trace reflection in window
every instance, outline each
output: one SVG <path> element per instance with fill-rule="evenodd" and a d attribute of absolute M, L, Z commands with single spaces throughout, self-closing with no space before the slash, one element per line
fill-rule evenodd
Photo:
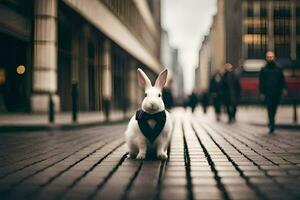
<path fill-rule="evenodd" d="M 290 19 L 290 9 L 289 4 L 280 1 L 278 2 L 274 2 L 274 40 L 275 38 L 274 44 L 275 48 L 275 52 L 278 58 L 289 58 L 290 56 L 290 24 L 291 20 Z"/>
<path fill-rule="evenodd" d="M 243 21 L 244 26 L 246 27 L 244 35 L 243 42 L 247 50 L 246 56 L 250 59 L 259 59 L 264 58 L 265 53 L 267 49 L 267 41 L 266 37 L 268 33 L 267 24 L 267 13 L 266 4 L 265 2 L 251 1 L 247 1 L 247 13 L 245 18 Z"/>

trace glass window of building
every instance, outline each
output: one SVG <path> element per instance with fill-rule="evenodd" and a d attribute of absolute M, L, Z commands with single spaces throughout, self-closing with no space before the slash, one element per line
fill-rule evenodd
<path fill-rule="evenodd" d="M 274 42 L 275 52 L 278 58 L 289 58 L 290 56 L 290 34 L 291 18 L 290 13 L 291 13 L 290 9 L 290 5 L 284 1 L 275 1 L 274 4 L 274 9 L 273 13 L 274 19 Z"/>

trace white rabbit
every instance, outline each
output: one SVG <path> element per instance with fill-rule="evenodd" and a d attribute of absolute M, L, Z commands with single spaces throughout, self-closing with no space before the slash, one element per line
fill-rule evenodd
<path fill-rule="evenodd" d="M 166 82 L 168 72 L 167 69 L 161 72 L 156 80 L 155 84 L 156 85 L 152 86 L 151 82 L 145 73 L 140 69 L 137 70 L 140 85 L 144 86 L 145 90 L 145 97 L 142 103 L 141 109 L 137 111 L 135 115 L 131 119 L 126 130 L 125 135 L 126 140 L 128 147 L 130 157 L 138 159 L 145 159 L 146 155 L 149 150 L 155 151 L 157 158 L 164 160 L 168 159 L 167 152 L 167 148 L 170 140 L 172 128 L 172 123 L 170 114 L 166 110 L 162 98 L 162 90 Z M 145 134 L 146 131 L 148 135 Z M 151 118 L 154 116 L 154 119 Z"/>

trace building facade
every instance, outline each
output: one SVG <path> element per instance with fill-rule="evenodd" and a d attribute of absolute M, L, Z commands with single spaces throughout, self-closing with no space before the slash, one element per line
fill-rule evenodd
<path fill-rule="evenodd" d="M 72 106 L 71 91 L 72 85 L 78 87 L 79 111 L 102 111 L 106 105 L 112 110 L 125 110 L 137 107 L 143 97 L 143 92 L 137 85 L 136 69 L 141 66 L 149 75 L 152 80 L 161 69 L 160 60 L 160 1 L 134 0 L 125 1 L 121 0 L 30 0 L 26 1 L 16 0 L 5 0 L 0 2 L 0 36 L 1 44 L 0 51 L 1 57 L 0 62 L 0 109 L 7 111 L 32 111 L 42 112 L 48 110 L 49 96 L 51 97 L 57 110 L 70 111 Z"/>
<path fill-rule="evenodd" d="M 242 15 L 242 61 L 246 61 L 248 59 L 264 59 L 266 51 L 270 50 L 275 52 L 279 63 L 285 68 L 286 68 L 285 73 L 291 73 L 289 69 L 295 64 L 299 66 L 300 62 L 300 39 L 299 41 L 300 33 L 300 2 L 295 0 L 282 0 L 280 1 L 243 1 L 241 5 Z"/>
<path fill-rule="evenodd" d="M 223 0 L 219 0 L 217 3 L 217 12 L 214 16 L 213 18 L 213 22 L 209 33 L 211 49 L 211 75 L 215 73 L 220 70 L 223 70 L 223 67 L 226 61 L 226 57 L 225 38 L 225 32 L 224 7 L 224 2 Z"/>
<path fill-rule="evenodd" d="M 197 93 L 201 93 L 207 91 L 209 87 L 209 85 L 211 74 L 211 50 L 210 39 L 208 35 L 206 35 L 203 40 L 199 52 L 199 62 L 195 72 L 195 91 L 196 89 Z"/>

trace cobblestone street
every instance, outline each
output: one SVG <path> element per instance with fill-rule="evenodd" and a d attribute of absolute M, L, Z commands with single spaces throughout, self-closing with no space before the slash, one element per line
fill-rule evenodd
<path fill-rule="evenodd" d="M 266 128 L 253 126 L 240 122 L 229 124 L 215 121 L 210 118 L 200 114 L 193 115 L 180 109 L 175 109 L 172 114 L 174 126 L 172 139 L 169 150 L 169 158 L 166 162 L 155 160 L 149 160 L 141 161 L 128 159 L 124 139 L 125 124 L 112 125 L 81 129 L 70 131 L 62 131 L 0 134 L 0 199 L 161 199 L 268 199 L 300 199 L 300 133 L 296 131 L 288 131 L 280 130 L 270 136 Z"/>

